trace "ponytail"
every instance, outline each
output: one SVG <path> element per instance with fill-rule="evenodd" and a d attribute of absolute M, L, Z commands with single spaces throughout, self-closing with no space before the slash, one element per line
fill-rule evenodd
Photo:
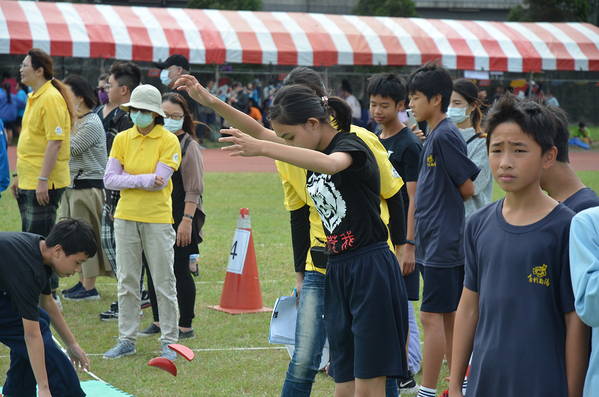
<path fill-rule="evenodd" d="M 64 99 L 70 116 L 71 126 L 76 118 L 76 113 L 72 102 L 64 84 L 58 80 L 54 78 L 53 65 L 53 59 L 46 53 L 42 50 L 37 48 L 33 48 L 28 51 L 27 55 L 30 57 L 33 69 L 36 70 L 43 67 L 44 77 L 46 80 L 51 81 L 51 83 L 60 93 Z"/>
<path fill-rule="evenodd" d="M 270 119 L 284 125 L 302 125 L 308 122 L 308 118 L 314 118 L 323 123 L 331 124 L 330 118 L 332 117 L 335 127 L 341 131 L 349 131 L 352 119 L 351 114 L 351 109 L 347 103 L 342 99 L 338 97 L 319 96 L 311 89 L 306 86 L 296 84 L 282 87 L 276 94 L 269 111 Z"/>
<path fill-rule="evenodd" d="M 10 105 L 12 103 L 11 98 L 11 87 L 9 83 L 5 83 L 3 86 L 3 88 L 6 92 L 7 97 L 7 101 Z"/>

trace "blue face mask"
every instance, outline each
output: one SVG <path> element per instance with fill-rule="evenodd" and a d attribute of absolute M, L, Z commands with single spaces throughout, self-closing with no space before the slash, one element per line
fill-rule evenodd
<path fill-rule="evenodd" d="M 160 74 L 160 79 L 162 83 L 166 86 L 168 87 L 172 80 L 169 76 L 169 70 L 167 69 L 163 69 Z"/>
<path fill-rule="evenodd" d="M 460 108 L 448 107 L 447 112 L 447 116 L 456 124 L 458 124 L 466 120 L 469 116 L 469 115 L 470 114 L 466 115 L 466 108 Z"/>
<path fill-rule="evenodd" d="M 171 133 L 175 133 L 182 129 L 184 119 L 178 120 L 174 120 L 169 118 L 165 118 L 167 119 L 164 119 L 164 128 L 171 132 Z"/>
<path fill-rule="evenodd" d="M 130 116 L 133 122 L 137 127 L 141 128 L 145 128 L 152 124 L 154 120 L 153 113 L 145 114 L 141 112 L 132 112 L 131 111 Z"/>

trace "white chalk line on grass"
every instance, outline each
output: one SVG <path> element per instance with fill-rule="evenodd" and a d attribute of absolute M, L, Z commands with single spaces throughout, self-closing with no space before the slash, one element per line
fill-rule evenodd
<path fill-rule="evenodd" d="M 236 351 L 248 351 L 271 350 L 282 350 L 287 349 L 283 346 L 279 347 L 251 347 L 229 348 L 214 348 L 196 349 L 192 349 L 192 351 L 197 352 L 203 352 Z M 85 353 L 89 356 L 103 356 L 104 353 Z M 9 355 L 0 355 L 0 358 L 9 358 Z"/>
<path fill-rule="evenodd" d="M 222 281 L 195 281 L 195 284 L 224 284 L 224 280 Z M 260 280 L 261 285 L 262 284 L 280 282 L 285 282 L 282 280 Z M 117 283 L 105 283 L 101 285 L 113 286 L 117 286 Z"/>

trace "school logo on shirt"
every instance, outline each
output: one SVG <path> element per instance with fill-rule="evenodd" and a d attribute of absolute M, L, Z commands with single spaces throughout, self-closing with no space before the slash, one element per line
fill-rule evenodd
<path fill-rule="evenodd" d="M 173 161 L 178 164 L 178 153 L 175 153 L 173 156 Z"/>
<path fill-rule="evenodd" d="M 61 127 L 59 126 L 57 126 L 55 130 L 55 132 L 57 135 L 61 135 L 63 131 Z"/>
<path fill-rule="evenodd" d="M 317 174 L 312 174 L 308 180 L 307 185 L 307 189 L 318 212 L 322 220 L 323 225 L 330 233 L 339 225 L 346 214 L 346 203 L 340 193 L 331 181 L 331 175 Z"/>
<path fill-rule="evenodd" d="M 427 166 L 430 167 L 435 167 L 436 165 L 436 163 L 434 159 L 433 158 L 432 154 L 428 156 L 427 161 Z"/>
<path fill-rule="evenodd" d="M 551 285 L 550 284 L 549 278 L 547 276 L 547 266 L 548 265 L 544 264 L 541 266 L 534 267 L 532 273 L 528 277 L 529 282 L 547 286 Z"/>

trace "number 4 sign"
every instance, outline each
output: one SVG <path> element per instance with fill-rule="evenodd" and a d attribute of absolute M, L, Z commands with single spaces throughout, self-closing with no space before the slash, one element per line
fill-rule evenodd
<path fill-rule="evenodd" d="M 228 263 L 227 272 L 239 274 L 241 275 L 243 272 L 246 255 L 249 243 L 250 236 L 251 232 L 247 230 L 240 229 L 236 229 L 233 242 L 231 249 Z"/>

